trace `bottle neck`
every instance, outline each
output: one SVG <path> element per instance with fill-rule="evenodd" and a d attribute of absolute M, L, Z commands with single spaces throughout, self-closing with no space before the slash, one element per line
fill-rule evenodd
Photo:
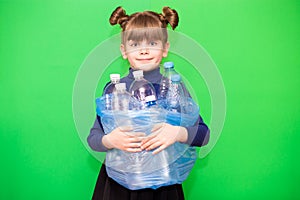
<path fill-rule="evenodd" d="M 125 93 L 127 91 L 125 90 L 121 89 L 123 90 L 117 90 L 117 93 Z"/>
<path fill-rule="evenodd" d="M 180 82 L 178 81 L 172 81 L 172 84 L 176 85 L 180 85 Z"/>
<path fill-rule="evenodd" d="M 166 73 L 168 71 L 174 71 L 174 68 L 165 68 Z"/>
<path fill-rule="evenodd" d="M 135 77 L 135 80 L 142 80 L 143 78 L 143 76 L 139 76 Z"/>
<path fill-rule="evenodd" d="M 120 82 L 120 80 L 118 79 L 113 79 L 110 81 L 114 84 L 116 84 Z"/>

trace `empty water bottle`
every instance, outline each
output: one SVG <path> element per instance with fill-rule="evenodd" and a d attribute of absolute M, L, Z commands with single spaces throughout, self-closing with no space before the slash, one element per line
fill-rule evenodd
<path fill-rule="evenodd" d="M 163 64 L 164 70 L 162 80 L 161 79 L 159 93 L 158 98 L 159 100 L 164 99 L 165 99 L 171 82 L 171 76 L 174 74 L 179 74 L 175 71 L 174 67 L 174 63 L 172 62 L 166 62 Z"/>
<path fill-rule="evenodd" d="M 108 94 L 116 92 L 115 84 L 119 83 L 120 81 L 120 74 L 110 74 L 110 80 L 111 82 L 106 86 L 104 90 L 104 94 Z"/>
<path fill-rule="evenodd" d="M 116 94 L 115 92 L 112 96 L 112 101 L 113 101 L 112 105 L 113 105 L 112 109 L 116 126 L 121 128 L 124 127 L 130 126 L 132 124 L 130 119 L 128 116 L 128 111 L 132 108 L 130 108 L 132 101 L 131 102 L 132 99 L 131 95 L 126 90 L 126 84 L 124 83 L 119 83 L 115 85 L 116 89 Z"/>
<path fill-rule="evenodd" d="M 106 105 L 105 106 L 106 110 L 112 110 L 113 108 L 112 94 L 116 92 L 116 90 L 115 85 L 119 83 L 120 81 L 120 74 L 110 74 L 110 78 L 111 82 L 105 87 L 104 92 L 103 91 L 105 97 L 105 101 Z"/>
<path fill-rule="evenodd" d="M 142 109 L 146 108 L 149 104 L 153 104 L 156 100 L 157 99 L 155 89 L 151 83 L 145 79 L 143 77 L 143 71 L 141 70 L 137 70 L 139 71 L 134 71 L 133 74 L 135 79 L 132 83 L 129 89 L 129 93 L 131 93 L 131 95 L 139 101 L 141 102 L 141 107 Z"/>
<path fill-rule="evenodd" d="M 130 110 L 129 109 L 131 99 L 131 95 L 126 90 L 126 84 L 124 83 L 119 83 L 115 85 L 116 91 L 116 93 L 114 93 L 112 98 L 114 103 L 113 104 L 113 110 L 126 111 Z"/>
<path fill-rule="evenodd" d="M 186 103 L 186 97 L 184 91 L 182 87 L 181 76 L 178 74 L 173 74 L 171 77 L 171 83 L 169 86 L 168 93 L 167 91 L 166 98 L 167 110 L 177 112 L 184 112 L 184 107 Z"/>

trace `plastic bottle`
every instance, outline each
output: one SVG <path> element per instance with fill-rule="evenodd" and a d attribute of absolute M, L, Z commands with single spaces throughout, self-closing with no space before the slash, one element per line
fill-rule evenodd
<path fill-rule="evenodd" d="M 124 83 L 117 83 L 116 85 L 115 83 L 116 93 L 113 94 L 113 98 L 112 98 L 114 103 L 113 104 L 112 103 L 113 107 L 112 109 L 116 111 L 118 110 L 121 111 L 128 111 L 130 106 L 131 96 L 126 90 L 126 84 Z"/>
<path fill-rule="evenodd" d="M 158 98 L 159 100 L 164 99 L 165 99 L 168 91 L 168 89 L 171 83 L 171 76 L 174 74 L 179 74 L 175 71 L 174 67 L 174 63 L 172 62 L 165 62 L 163 65 L 164 69 L 163 76 L 160 85 L 159 93 Z"/>
<path fill-rule="evenodd" d="M 138 71 L 134 71 L 133 74 L 135 79 L 132 83 L 129 89 L 129 93 L 136 99 L 141 102 L 141 109 L 143 109 L 150 105 L 156 104 L 155 103 L 157 99 L 155 90 L 154 86 L 150 82 L 143 78 L 143 71 L 141 70 L 136 70 Z"/>
<path fill-rule="evenodd" d="M 181 76 L 178 74 L 173 74 L 171 77 L 171 83 L 169 86 L 168 93 L 167 91 L 166 98 L 167 110 L 177 112 L 184 112 L 184 107 L 186 103 L 187 99 L 185 95 L 184 91 L 182 87 Z"/>
<path fill-rule="evenodd" d="M 106 105 L 105 106 L 106 110 L 112 110 L 113 105 L 112 98 L 112 94 L 116 92 L 116 90 L 115 85 L 119 83 L 120 81 L 120 74 L 110 74 L 110 78 L 111 82 L 105 87 L 104 92 Z"/>

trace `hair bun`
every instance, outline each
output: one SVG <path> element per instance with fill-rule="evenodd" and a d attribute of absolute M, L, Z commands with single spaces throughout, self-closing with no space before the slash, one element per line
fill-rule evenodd
<path fill-rule="evenodd" d="M 111 25 L 114 25 L 118 24 L 123 28 L 126 22 L 128 21 L 129 17 L 126 13 L 124 9 L 120 6 L 116 8 L 111 15 L 109 21 Z"/>
<path fill-rule="evenodd" d="M 163 7 L 163 15 L 168 23 L 169 23 L 173 30 L 178 26 L 179 19 L 178 14 L 176 10 L 172 9 L 169 7 Z"/>

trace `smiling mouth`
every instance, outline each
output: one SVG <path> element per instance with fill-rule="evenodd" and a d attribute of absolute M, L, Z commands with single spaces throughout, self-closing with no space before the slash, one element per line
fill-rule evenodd
<path fill-rule="evenodd" d="M 137 59 L 135 60 L 142 61 L 149 61 L 153 59 L 154 58 L 143 58 L 141 59 Z"/>

